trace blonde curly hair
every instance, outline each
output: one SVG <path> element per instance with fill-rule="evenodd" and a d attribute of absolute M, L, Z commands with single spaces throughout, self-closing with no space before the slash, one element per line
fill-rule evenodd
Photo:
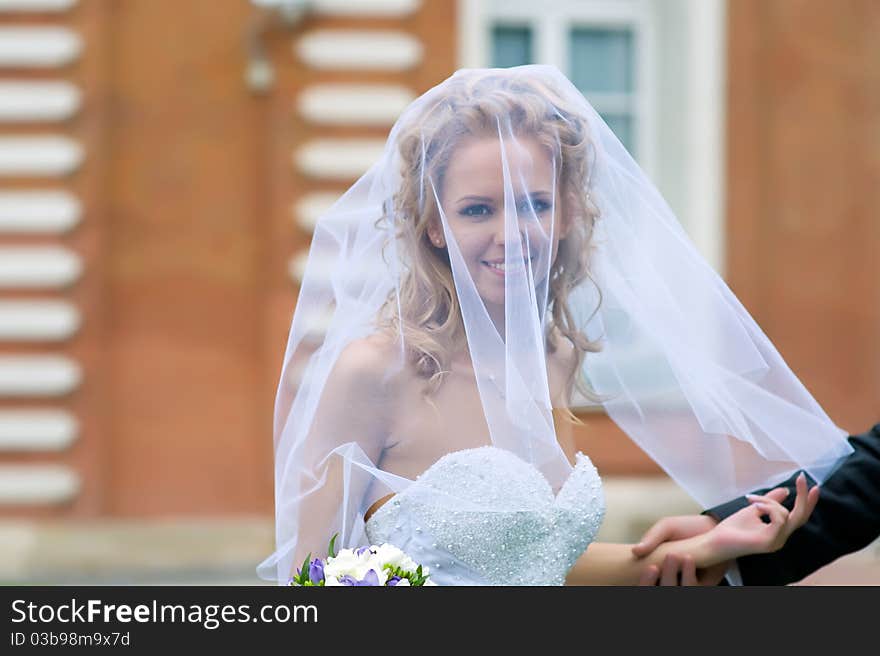
<path fill-rule="evenodd" d="M 600 350 L 578 328 L 567 305 L 569 292 L 588 277 L 592 232 L 599 213 L 584 182 L 589 180 L 590 135 L 586 119 L 568 107 L 558 93 L 537 79 L 491 71 L 479 76 L 455 76 L 445 83 L 439 100 L 419 115 L 407 117 L 398 134 L 401 182 L 384 219 L 391 221 L 397 241 L 409 260 L 397 290 L 387 300 L 380 315 L 380 326 L 402 336 L 409 349 L 408 357 L 419 375 L 427 380 L 426 395 L 438 390 L 457 346 L 465 342 L 464 327 L 446 247 L 436 247 L 429 238 L 428 227 L 439 215 L 433 195 L 425 190 L 425 180 L 432 180 L 442 188 L 444 173 L 459 142 L 466 137 L 497 134 L 499 119 L 509 123 L 514 136 L 532 136 L 562 164 L 557 173 L 562 210 L 570 224 L 566 237 L 562 238 L 549 275 L 548 306 L 551 316 L 545 340 L 549 354 L 556 351 L 560 337 L 571 342 L 577 359 L 567 381 L 567 390 L 574 384 L 587 399 L 598 399 L 579 374 L 586 353 Z M 568 419 L 579 421 L 566 409 Z"/>

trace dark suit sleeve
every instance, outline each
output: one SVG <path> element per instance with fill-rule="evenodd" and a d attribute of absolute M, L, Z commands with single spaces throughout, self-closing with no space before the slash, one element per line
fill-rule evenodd
<path fill-rule="evenodd" d="M 737 560 L 745 585 L 782 585 L 798 581 L 843 555 L 862 549 L 880 536 L 880 423 L 866 433 L 848 438 L 854 451 L 823 484 L 817 505 L 807 523 L 792 534 L 783 548 L 775 553 L 747 556 Z M 749 503 L 744 498 L 739 498 L 705 512 L 721 520 Z M 795 476 L 781 485 L 790 488 L 790 494 L 783 504 L 791 508 L 795 495 Z"/>

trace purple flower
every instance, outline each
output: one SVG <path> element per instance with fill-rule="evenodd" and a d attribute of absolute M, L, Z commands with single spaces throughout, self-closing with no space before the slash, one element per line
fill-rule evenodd
<path fill-rule="evenodd" d="M 403 578 L 397 575 L 392 575 L 394 576 L 390 577 L 386 583 L 386 586 L 396 586 L 399 581 Z"/>
<path fill-rule="evenodd" d="M 363 579 L 359 581 L 350 575 L 344 575 L 339 580 L 340 583 L 345 586 L 379 586 L 379 581 L 377 573 L 371 568 L 366 574 Z"/>
<path fill-rule="evenodd" d="M 309 579 L 314 585 L 318 585 L 324 580 L 323 563 L 321 560 L 316 558 L 310 563 L 309 570 Z"/>
<path fill-rule="evenodd" d="M 359 557 L 365 552 L 369 551 L 369 547 L 367 546 L 363 546 L 365 547 L 358 548 L 356 551 L 356 555 Z"/>
<path fill-rule="evenodd" d="M 367 586 L 379 586 L 379 579 L 377 574 L 374 569 L 370 569 L 365 575 L 363 580 L 360 583 L 360 585 Z"/>

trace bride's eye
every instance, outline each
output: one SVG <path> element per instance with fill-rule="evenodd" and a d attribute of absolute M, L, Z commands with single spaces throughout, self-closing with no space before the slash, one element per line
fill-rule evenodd
<path fill-rule="evenodd" d="M 519 204 L 517 209 L 518 213 L 528 216 L 533 213 L 536 215 L 541 215 L 552 209 L 552 204 L 545 200 L 532 198 L 534 199 L 523 201 Z"/>
<path fill-rule="evenodd" d="M 475 217 L 490 216 L 493 210 L 486 204 L 481 203 L 479 204 L 475 204 L 469 205 L 459 210 L 459 214 L 463 216 Z"/>

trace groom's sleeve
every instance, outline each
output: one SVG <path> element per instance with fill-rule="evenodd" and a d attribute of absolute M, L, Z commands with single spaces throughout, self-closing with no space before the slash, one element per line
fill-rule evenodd
<path fill-rule="evenodd" d="M 819 501 L 807 523 L 792 534 L 782 549 L 774 553 L 746 556 L 737 561 L 745 585 L 782 585 L 798 581 L 838 558 L 867 546 L 880 535 L 880 423 L 866 433 L 848 438 L 855 450 L 822 485 Z M 705 511 L 720 521 L 749 503 L 745 498 L 740 498 Z M 795 475 L 779 486 L 790 488 L 790 493 L 783 504 L 791 510 L 795 497 Z"/>

